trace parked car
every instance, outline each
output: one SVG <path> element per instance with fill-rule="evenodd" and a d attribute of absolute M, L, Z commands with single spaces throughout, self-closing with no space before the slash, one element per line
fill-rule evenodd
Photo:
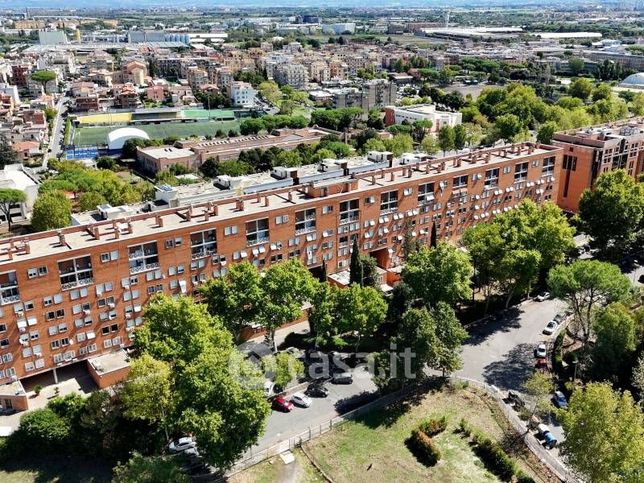
<path fill-rule="evenodd" d="M 540 358 L 545 358 L 547 355 L 547 348 L 545 343 L 540 343 L 535 350 L 535 357 Z"/>
<path fill-rule="evenodd" d="M 311 383 L 307 388 L 305 392 L 305 396 L 320 398 L 325 398 L 329 395 L 329 390 L 323 384 L 315 383 Z"/>
<path fill-rule="evenodd" d="M 555 333 L 558 327 L 557 321 L 551 320 L 545 327 L 542 332 L 546 335 L 551 335 Z"/>
<path fill-rule="evenodd" d="M 273 409 L 278 410 L 284 412 L 289 412 L 293 409 L 294 405 L 291 401 L 286 400 L 286 398 L 280 395 L 278 395 L 273 399 L 272 403 Z"/>
<path fill-rule="evenodd" d="M 353 375 L 349 372 L 343 372 L 341 373 L 335 374 L 332 379 L 333 384 L 352 384 L 353 382 Z"/>
<path fill-rule="evenodd" d="M 189 450 L 194 449 L 196 450 L 197 445 L 195 440 L 191 437 L 183 437 L 173 441 L 169 444 L 168 448 L 170 452 L 175 453 L 187 452 Z"/>
<path fill-rule="evenodd" d="M 272 381 L 266 380 L 264 383 L 264 394 L 266 398 L 272 397 L 275 393 L 275 385 Z"/>
<path fill-rule="evenodd" d="M 521 397 L 516 393 L 512 391 L 508 391 L 508 395 L 507 399 L 510 403 L 515 405 L 517 407 L 525 407 L 525 403 Z"/>
<path fill-rule="evenodd" d="M 567 408 L 567 400 L 564 394 L 560 391 L 555 391 L 553 395 L 553 402 L 557 408 Z"/>
<path fill-rule="evenodd" d="M 294 394 L 293 394 L 291 398 L 291 402 L 300 407 L 302 407 L 306 408 L 310 407 L 312 403 L 312 399 L 304 394 L 299 392 Z"/>
<path fill-rule="evenodd" d="M 644 284 L 644 274 L 643 274 L 641 275 L 640 275 L 638 279 L 639 283 L 640 283 Z"/>
<path fill-rule="evenodd" d="M 14 408 L 0 408 L 0 415 L 7 416 L 15 414 L 18 411 Z"/>
<path fill-rule="evenodd" d="M 537 296 L 536 299 L 537 301 L 541 302 L 546 300 L 550 298 L 550 293 L 548 292 L 543 292 Z"/>
<path fill-rule="evenodd" d="M 535 369 L 537 370 L 544 371 L 548 371 L 548 367 L 547 360 L 546 358 L 538 358 L 536 361 L 535 365 Z"/>
<path fill-rule="evenodd" d="M 544 442 L 544 446 L 549 449 L 552 449 L 557 443 L 556 439 L 548 427 L 544 424 L 539 424 L 537 427 L 538 435 L 542 438 Z"/>

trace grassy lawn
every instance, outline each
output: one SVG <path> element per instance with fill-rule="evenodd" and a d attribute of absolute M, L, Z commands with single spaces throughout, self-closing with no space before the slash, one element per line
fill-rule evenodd
<path fill-rule="evenodd" d="M 37 449 L 34 449 L 35 453 L 28 460 L 9 463 L 0 465 L 0 481 L 4 483 L 65 483 L 69 482 L 80 483 L 101 483 L 111 481 L 112 473 L 111 468 L 91 460 L 80 460 L 73 458 L 64 458 L 42 457 L 37 454 Z"/>
<path fill-rule="evenodd" d="M 314 466 L 310 462 L 304 453 L 299 449 L 294 451 L 295 461 L 290 465 L 284 465 L 279 456 L 274 457 L 235 475 L 227 480 L 230 483 L 270 483 L 286 481 L 301 483 L 321 483 L 325 481 Z"/>
<path fill-rule="evenodd" d="M 414 481 L 465 482 L 498 481 L 496 477 L 488 472 L 462 436 L 455 431 L 461 418 L 467 419 L 471 425 L 481 430 L 490 437 L 502 443 L 508 436 L 507 423 L 488 397 L 471 389 L 460 389 L 435 391 L 409 401 L 371 412 L 356 420 L 340 426 L 335 430 L 307 443 L 305 447 L 320 468 L 335 482 L 348 482 L 353 483 L 372 480 L 410 482 Z M 436 444 L 442 453 L 442 459 L 433 467 L 427 467 L 417 461 L 405 444 L 412 431 L 423 419 L 447 416 L 449 422 L 447 430 L 434 438 Z M 524 459 L 532 456 L 521 445 L 510 442 L 506 445 L 524 453 L 512 454 L 523 471 L 539 481 L 549 481 L 541 473 L 542 469 L 535 462 Z"/>
<path fill-rule="evenodd" d="M 186 138 L 194 135 L 199 136 L 214 135 L 218 129 L 222 129 L 225 133 L 232 129 L 238 130 L 239 126 L 239 121 L 204 121 L 200 122 L 176 123 L 153 124 L 132 126 L 144 131 L 149 135 L 151 139 L 161 139 L 171 136 L 176 136 L 180 138 Z M 107 133 L 124 126 L 100 126 L 96 127 L 86 127 L 75 129 L 74 142 L 78 146 L 88 145 L 86 146 L 103 145 L 107 143 Z"/>

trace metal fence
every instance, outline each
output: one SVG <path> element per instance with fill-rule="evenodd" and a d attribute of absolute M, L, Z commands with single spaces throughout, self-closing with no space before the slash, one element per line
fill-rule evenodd
<path fill-rule="evenodd" d="M 304 443 L 328 432 L 337 426 L 357 418 L 373 410 L 378 409 L 400 400 L 416 392 L 421 391 L 427 387 L 431 386 L 431 382 L 413 386 L 408 386 L 404 388 L 386 395 L 346 413 L 335 417 L 315 426 L 311 426 L 306 430 L 296 435 L 282 441 L 263 450 L 254 450 L 251 447 L 248 452 L 233 466 L 226 476 L 230 476 L 267 459 L 277 456 L 286 451 L 292 450 L 300 446 Z"/>
<path fill-rule="evenodd" d="M 507 419 L 516 431 L 521 434 L 524 442 L 531 451 L 539 460 L 543 464 L 549 468 L 561 481 L 568 482 L 575 482 L 579 481 L 560 461 L 541 445 L 539 441 L 532 434 L 527 425 L 509 405 L 505 403 L 502 393 L 498 388 L 476 380 L 457 376 L 452 376 L 453 380 L 465 382 L 483 390 L 495 400 Z"/>

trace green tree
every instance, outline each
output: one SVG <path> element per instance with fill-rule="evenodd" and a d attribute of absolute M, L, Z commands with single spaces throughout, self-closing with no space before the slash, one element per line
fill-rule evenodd
<path fill-rule="evenodd" d="M 591 96 L 592 96 L 593 103 L 604 99 L 609 101 L 612 97 L 612 87 L 608 84 L 602 83 L 593 89 Z"/>
<path fill-rule="evenodd" d="M 620 268 L 612 264 L 593 260 L 578 260 L 569 265 L 559 265 L 550 270 L 548 277 L 548 286 L 553 295 L 566 301 L 572 309 L 574 317 L 573 327 L 576 336 L 586 344 L 590 336 L 593 323 L 595 310 L 604 302 L 610 303 L 624 300 L 630 294 L 631 284 L 628 278 L 621 273 Z"/>
<path fill-rule="evenodd" d="M 90 191 L 88 192 L 82 193 L 79 197 L 78 201 L 79 211 L 89 211 L 96 210 L 99 205 L 106 203 L 106 200 L 101 194 L 94 191 Z"/>
<path fill-rule="evenodd" d="M 353 331 L 357 332 L 358 336 L 355 349 L 357 352 L 362 336 L 373 334 L 383 322 L 387 312 L 387 305 L 382 295 L 378 290 L 367 286 L 363 287 L 357 284 L 353 284 L 345 289 L 341 290 L 337 293 L 337 309 L 338 325 L 344 332 Z"/>
<path fill-rule="evenodd" d="M 434 250 L 424 247 L 410 255 L 402 272 L 402 279 L 412 290 L 416 298 L 420 299 L 429 307 L 433 307 L 441 301 L 453 305 L 469 297 L 470 293 L 470 280 L 473 270 L 468 254 L 457 248 L 442 241 Z"/>
<path fill-rule="evenodd" d="M 550 399 L 553 389 L 553 383 L 552 376 L 548 373 L 540 371 L 536 371 L 523 383 L 523 388 L 525 392 L 533 401 L 533 407 L 530 419 L 538 412 L 541 413 L 547 413 L 550 409 Z"/>
<path fill-rule="evenodd" d="M 447 304 L 440 301 L 432 311 L 432 315 L 435 321 L 436 329 L 436 338 L 438 342 L 438 347 L 436 353 L 436 358 L 433 364 L 434 368 L 442 371 L 443 377 L 447 374 L 451 373 L 461 368 L 462 362 L 460 355 L 462 343 L 467 337 L 467 332 L 462 326 L 455 314 L 453 309 Z"/>
<path fill-rule="evenodd" d="M 590 96 L 592 92 L 593 88 L 593 82 L 586 78 L 579 78 L 574 80 L 571 84 L 568 89 L 568 94 L 573 97 L 586 101 Z"/>
<path fill-rule="evenodd" d="M 363 279 L 362 266 L 358 243 L 358 239 L 357 237 L 353 239 L 349 271 L 349 284 L 355 284 L 362 285 Z"/>
<path fill-rule="evenodd" d="M 460 150 L 464 148 L 467 142 L 468 134 L 465 125 L 459 124 L 453 127 L 454 135 L 454 147 L 456 150 Z"/>
<path fill-rule="evenodd" d="M 311 307 L 308 312 L 308 318 L 311 334 L 317 337 L 327 337 L 337 328 L 336 319 L 337 294 L 339 289 L 334 285 L 327 282 L 322 282 L 317 285 L 311 301 Z"/>
<path fill-rule="evenodd" d="M 583 59 L 578 57 L 570 57 L 568 60 L 568 64 L 571 71 L 574 76 L 576 76 L 583 72 L 583 71 L 585 67 L 585 63 Z"/>
<path fill-rule="evenodd" d="M 284 352 L 280 352 L 275 355 L 269 355 L 262 358 L 262 366 L 265 376 L 271 379 L 278 388 L 285 389 L 290 382 L 300 377 L 304 374 L 304 365 L 301 361 L 290 354 Z"/>
<path fill-rule="evenodd" d="M 144 324 L 137 330 L 134 345 L 138 352 L 150 354 L 153 358 L 170 363 L 174 368 L 179 369 L 212 346 L 224 346 L 233 344 L 230 333 L 224 329 L 223 325 L 219 319 L 210 315 L 207 311 L 206 305 L 195 304 L 193 300 L 187 297 L 180 297 L 176 299 L 166 296 L 159 295 L 151 299 L 144 312 Z"/>
<path fill-rule="evenodd" d="M 560 412 L 559 416 L 567 438 L 560 446 L 561 452 L 570 466 L 589 481 L 596 482 L 638 481 L 641 476 L 642 466 L 642 456 L 644 452 L 644 418 L 641 410 L 634 402 L 628 390 L 622 393 L 614 392 L 609 384 L 601 383 L 589 383 L 584 390 L 575 390 L 569 402 L 568 409 Z"/>
<path fill-rule="evenodd" d="M 71 223 L 71 203 L 65 194 L 60 191 L 50 191 L 39 195 L 34 204 L 31 223 L 34 231 L 42 231 L 69 226 Z"/>
<path fill-rule="evenodd" d="M 20 420 L 20 424 L 15 437 L 24 444 L 32 448 L 36 447 L 43 452 L 55 452 L 63 450 L 70 436 L 70 428 L 67 422 L 50 408 L 45 408 L 41 409 L 36 409 L 23 415 Z"/>
<path fill-rule="evenodd" d="M 454 129 L 450 126 L 446 125 L 441 127 L 438 133 L 438 143 L 444 155 L 448 151 L 454 149 L 455 145 L 455 136 Z"/>
<path fill-rule="evenodd" d="M 24 192 L 20 190 L 8 188 L 0 189 L 0 211 L 4 216 L 8 224 L 9 231 L 11 231 L 12 218 L 11 215 L 11 210 L 14 205 L 25 202 L 27 198 Z"/>
<path fill-rule="evenodd" d="M 7 165 L 20 163 L 21 161 L 19 156 L 17 152 L 13 149 L 12 144 L 6 137 L 4 134 L 0 134 L 0 169 L 3 169 Z"/>
<path fill-rule="evenodd" d="M 602 309 L 597 316 L 593 325 L 596 341 L 592 348 L 592 357 L 594 368 L 594 372 L 598 379 L 618 379 L 625 375 L 625 369 L 629 368 L 637 346 L 636 327 L 635 321 L 627 307 L 619 303 L 613 303 Z"/>
<path fill-rule="evenodd" d="M 188 483 L 193 480 L 181 470 L 180 464 L 176 457 L 168 456 L 143 456 L 136 451 L 127 462 L 123 464 L 118 464 L 114 469 L 113 483 L 157 483 L 161 482 L 174 483 Z"/>
<path fill-rule="evenodd" d="M 553 121 L 549 121 L 540 126 L 537 135 L 537 142 L 545 144 L 550 144 L 555 133 L 558 129 L 557 124 Z"/>
<path fill-rule="evenodd" d="M 642 184 L 637 182 L 623 170 L 614 170 L 601 174 L 598 178 L 593 189 L 584 191 L 579 201 L 579 217 L 583 230 L 592 237 L 592 244 L 605 253 L 611 249 L 620 252 L 629 248 L 636 239 L 639 231 L 641 231 L 644 219 L 644 188 Z M 605 214 L 611 212 L 611 217 Z"/>
<path fill-rule="evenodd" d="M 644 116 L 644 93 L 637 93 L 634 97 L 631 103 L 631 109 L 632 113 L 636 116 Z"/>
<path fill-rule="evenodd" d="M 640 399 L 642 399 L 644 395 L 644 351 L 638 359 L 633 369 L 631 380 L 633 386 L 638 392 L 640 396 Z"/>
<path fill-rule="evenodd" d="M 49 70 L 40 70 L 31 74 L 31 80 L 38 83 L 42 84 L 43 91 L 46 91 L 46 84 L 56 79 L 57 75 L 56 72 Z"/>
<path fill-rule="evenodd" d="M 498 138 L 502 139 L 507 142 L 513 142 L 524 132 L 524 124 L 518 116 L 514 114 L 505 114 L 497 117 L 495 121 L 495 127 Z"/>
<path fill-rule="evenodd" d="M 274 349 L 276 350 L 275 331 L 285 323 L 296 319 L 301 316 L 303 304 L 312 298 L 315 288 L 315 281 L 309 271 L 299 260 L 292 259 L 285 262 L 270 266 L 265 272 L 261 282 L 264 298 L 261 308 L 261 317 Z"/>
<path fill-rule="evenodd" d="M 173 383 L 170 365 L 166 362 L 156 360 L 148 354 L 143 354 L 142 356 L 132 361 L 130 371 L 119 393 L 121 399 L 125 407 L 124 415 L 131 419 L 140 419 L 159 424 L 163 429 L 168 442 L 170 438 L 170 418 L 175 405 L 175 396 L 173 392 Z"/>
<path fill-rule="evenodd" d="M 413 151 L 413 142 L 412 137 L 408 134 L 404 134 L 403 133 L 394 135 L 391 139 L 384 141 L 386 147 L 388 151 L 392 152 L 395 156 L 399 156 L 404 153 Z"/>
<path fill-rule="evenodd" d="M 431 134 L 426 134 L 421 142 L 421 150 L 426 153 L 431 155 L 435 154 L 439 151 L 440 147 L 437 141 L 435 136 Z"/>
<path fill-rule="evenodd" d="M 386 147 L 384 142 L 380 139 L 376 138 L 372 138 L 367 140 L 362 149 L 366 153 L 373 151 L 386 151 Z"/>
<path fill-rule="evenodd" d="M 208 312 L 223 321 L 224 325 L 233 335 L 236 341 L 240 341 L 242 329 L 246 326 L 258 321 L 264 296 L 261 286 L 261 278 L 259 272 L 251 263 L 245 261 L 231 266 L 227 274 L 223 277 L 210 278 L 199 290 L 208 308 Z"/>
<path fill-rule="evenodd" d="M 277 157 L 277 165 L 285 167 L 297 167 L 302 165 L 302 159 L 297 151 L 281 151 Z"/>

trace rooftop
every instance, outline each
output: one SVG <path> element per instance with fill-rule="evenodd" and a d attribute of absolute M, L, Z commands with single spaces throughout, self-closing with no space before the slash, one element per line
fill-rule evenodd
<path fill-rule="evenodd" d="M 111 352 L 92 358 L 88 359 L 89 364 L 91 364 L 95 371 L 99 374 L 106 374 L 129 367 L 129 358 L 127 354 L 124 350 L 116 350 L 118 351 Z"/>
<path fill-rule="evenodd" d="M 119 240 L 125 244 L 134 243 L 148 235 L 158 235 L 193 226 L 197 231 L 200 225 L 225 220 L 232 220 L 250 215 L 265 216 L 268 211 L 309 205 L 323 197 L 328 200 L 346 197 L 347 189 L 357 197 L 380 187 L 400 188 L 417 181 L 449 177 L 477 165 L 487 168 L 530 155 L 554 153 L 562 148 L 525 143 L 488 149 L 440 159 L 424 154 L 408 154 L 396 159 L 389 153 L 370 152 L 368 158 L 352 158 L 341 160 L 326 160 L 318 166 L 300 168 L 294 173 L 285 168 L 275 168 L 272 172 L 240 177 L 219 177 L 215 185 L 201 184 L 177 188 L 161 187 L 159 198 L 166 198 L 170 201 L 144 206 L 135 206 L 110 208 L 108 216 L 97 216 L 96 211 L 76 216 L 78 225 L 63 229 L 4 239 L 0 241 L 0 264 L 9 265 L 21 261 L 55 256 L 59 259 L 75 251 L 97 247 Z M 316 193 L 321 187 L 344 185 L 345 189 L 322 195 Z M 188 207 L 179 201 L 182 194 L 193 199 Z"/>

